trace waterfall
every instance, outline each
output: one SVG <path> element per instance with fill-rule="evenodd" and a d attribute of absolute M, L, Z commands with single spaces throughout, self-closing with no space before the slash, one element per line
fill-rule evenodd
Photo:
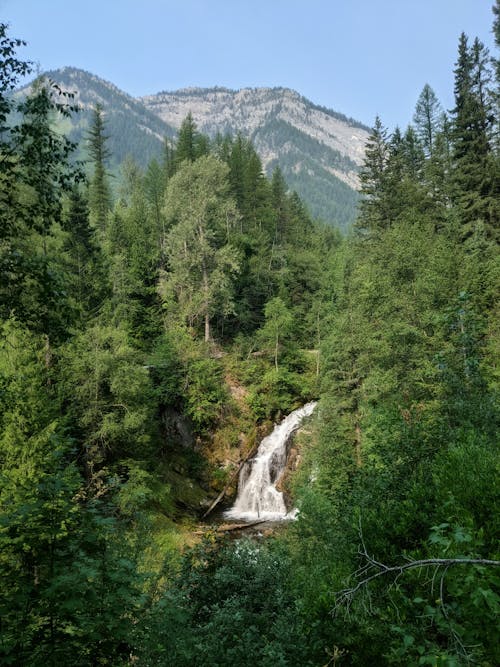
<path fill-rule="evenodd" d="M 311 402 L 289 414 L 279 425 L 274 428 L 273 432 L 262 440 L 255 456 L 244 464 L 240 472 L 237 497 L 233 507 L 223 514 L 227 518 L 251 521 L 259 519 L 282 520 L 295 517 L 295 512 L 288 513 L 284 501 L 283 494 L 276 489 L 275 485 L 284 471 L 287 457 L 287 443 L 292 433 L 298 429 L 302 420 L 312 414 L 317 402 Z"/>

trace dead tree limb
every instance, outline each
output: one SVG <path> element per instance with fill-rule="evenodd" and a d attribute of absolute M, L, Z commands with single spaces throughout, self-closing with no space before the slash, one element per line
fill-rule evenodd
<path fill-rule="evenodd" d="M 480 558 L 429 558 L 431 559 L 412 560 L 401 565 L 388 566 L 369 558 L 369 567 L 378 567 L 379 569 L 374 573 L 359 581 L 357 585 L 338 592 L 337 604 L 350 600 L 362 588 L 374 579 L 391 574 L 398 576 L 405 571 L 413 568 L 430 567 L 434 566 L 448 568 L 451 566 L 461 564 L 470 565 L 493 566 L 500 566 L 500 561 Z"/>
<path fill-rule="evenodd" d="M 231 524 L 218 526 L 215 532 L 220 532 L 222 533 L 240 530 L 244 530 L 263 523 L 265 523 L 268 521 L 265 519 L 261 519 L 246 523 Z"/>
<path fill-rule="evenodd" d="M 441 571 L 440 592 L 443 600 L 444 576 L 449 568 L 456 565 L 473 565 L 489 567 L 500 567 L 500 560 L 496 560 L 480 558 L 431 558 L 415 560 L 409 559 L 404 563 L 390 566 L 377 560 L 368 553 L 364 540 L 360 523 L 359 531 L 361 546 L 358 553 L 364 558 L 364 563 L 353 575 L 359 582 L 354 586 L 337 591 L 334 612 L 342 605 L 349 607 L 355 595 L 372 581 L 379 578 L 392 575 L 395 582 L 406 571 L 412 569 L 434 567 L 435 571 L 432 578 L 432 587 L 439 571 Z"/>
<path fill-rule="evenodd" d="M 222 490 L 217 497 L 209 507 L 205 513 L 203 514 L 202 519 L 206 518 L 219 503 L 225 495 L 228 489 L 232 484 L 234 480 L 239 474 L 243 466 L 247 461 L 253 457 L 256 452 L 258 445 L 254 445 L 251 450 L 249 454 L 240 462 L 238 466 L 235 470 Z"/>

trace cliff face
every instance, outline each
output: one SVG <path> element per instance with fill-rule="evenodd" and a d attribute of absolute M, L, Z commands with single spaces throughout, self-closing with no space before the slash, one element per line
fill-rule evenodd
<path fill-rule="evenodd" d="M 191 112 L 200 130 L 212 136 L 219 132 L 241 133 L 255 141 L 265 167 L 282 156 L 293 151 L 305 158 L 312 158 L 351 187 L 357 187 L 357 171 L 363 160 L 365 143 L 368 137 L 367 129 L 342 115 L 316 106 L 292 90 L 281 88 L 262 88 L 234 91 L 223 89 L 203 89 L 193 88 L 170 93 L 162 93 L 141 98 L 145 106 L 168 124 L 178 128 L 184 117 Z M 281 127 L 284 133 L 289 132 L 288 140 L 281 142 L 275 141 L 276 127 Z M 295 140 L 297 135 L 302 137 L 302 147 Z"/>

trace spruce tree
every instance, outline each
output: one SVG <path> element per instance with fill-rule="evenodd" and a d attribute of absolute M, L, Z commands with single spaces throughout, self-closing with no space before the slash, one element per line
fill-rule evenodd
<path fill-rule="evenodd" d="M 107 276 L 104 267 L 102 253 L 97 241 L 95 228 L 90 225 L 89 216 L 88 201 L 79 187 L 75 186 L 69 197 L 69 209 L 63 219 L 62 226 L 67 235 L 63 247 L 67 258 L 65 263 L 68 271 L 68 282 L 70 286 L 70 291 L 81 317 L 85 319 L 91 314 L 95 314 L 105 297 L 107 286 Z"/>
<path fill-rule="evenodd" d="M 175 154 L 175 165 L 178 169 L 182 162 L 186 160 L 192 162 L 203 155 L 207 155 L 209 151 L 208 138 L 198 132 L 196 124 L 190 111 L 183 121 L 180 128 L 176 145 Z"/>
<path fill-rule="evenodd" d="M 500 193 L 498 179 L 493 166 L 493 155 L 491 142 L 494 118 L 491 107 L 489 88 L 488 56 L 485 47 L 477 38 L 469 48 L 467 37 L 462 33 L 460 38 L 457 65 L 455 71 L 455 106 L 453 110 L 453 141 L 454 197 L 459 206 L 462 225 L 461 234 L 463 241 L 472 236 L 478 225 L 484 225 L 486 234 L 494 239 L 498 232 L 499 211 L 498 198 Z"/>

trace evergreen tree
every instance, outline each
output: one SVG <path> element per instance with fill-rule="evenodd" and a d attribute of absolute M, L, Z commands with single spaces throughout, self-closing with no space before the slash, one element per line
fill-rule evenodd
<path fill-rule="evenodd" d="M 91 219 L 93 224 L 102 232 L 106 229 L 109 213 L 111 209 L 111 196 L 106 167 L 106 163 L 110 156 L 110 152 L 107 148 L 106 143 L 108 138 L 105 133 L 105 125 L 104 114 L 102 106 L 98 102 L 93 110 L 92 121 L 87 137 L 89 154 L 93 167 L 93 173 L 89 185 L 89 200 Z"/>
<path fill-rule="evenodd" d="M 371 134 L 368 139 L 365 150 L 365 162 L 360 174 L 361 187 L 360 192 L 364 197 L 360 206 L 360 216 L 356 224 L 357 229 L 366 233 L 373 233 L 382 228 L 386 227 L 389 223 L 383 201 L 385 190 L 385 175 L 388 156 L 387 131 L 377 115 Z"/>
<path fill-rule="evenodd" d="M 455 199 L 460 203 L 462 227 L 462 238 L 466 239 L 472 235 L 478 224 L 484 225 L 488 235 L 496 237 L 498 226 L 499 209 L 498 204 L 498 179 L 492 166 L 493 155 L 491 146 L 492 124 L 493 119 L 488 91 L 489 73 L 487 67 L 487 53 L 482 43 L 477 38 L 469 48 L 467 37 L 462 33 L 459 43 L 458 59 L 455 71 L 455 106 L 453 112 L 453 148 Z"/>
<path fill-rule="evenodd" d="M 196 124 L 190 111 L 180 126 L 175 151 L 174 163 L 177 170 L 184 160 L 192 162 L 204 155 L 208 155 L 208 139 L 203 135 L 198 132 Z"/>
<path fill-rule="evenodd" d="M 157 242 L 161 247 L 166 232 L 164 215 L 162 211 L 167 181 L 163 170 L 157 160 L 153 158 L 148 166 L 144 178 L 144 191 L 148 206 L 149 214 L 153 221 L 157 237 Z"/>
<path fill-rule="evenodd" d="M 62 248 L 67 254 L 67 261 L 66 265 L 72 290 L 72 295 L 76 302 L 78 310 L 84 318 L 97 311 L 103 300 L 106 293 L 107 277 L 104 267 L 102 254 L 96 238 L 95 229 L 90 226 L 87 199 L 76 186 L 70 194 L 68 211 L 63 218 L 62 225 L 67 235 Z"/>
<path fill-rule="evenodd" d="M 426 83 L 417 101 L 413 120 L 415 124 L 417 134 L 422 143 L 425 152 L 428 157 L 432 157 L 433 155 L 436 138 L 436 134 L 439 132 L 442 115 L 442 108 L 432 88 Z"/>
<path fill-rule="evenodd" d="M 160 281 L 160 292 L 166 305 L 178 305 L 182 318 L 192 326 L 203 320 L 205 342 L 211 339 L 210 320 L 217 311 L 227 316 L 233 309 L 233 278 L 240 268 L 238 254 L 230 242 L 233 227 L 238 217 L 236 206 L 229 194 L 228 179 L 228 169 L 215 157 L 207 156 L 200 158 L 191 164 L 185 164 L 171 180 L 167 189 L 165 213 L 172 226 L 167 238 L 166 247 L 169 270 Z"/>
<path fill-rule="evenodd" d="M 493 60 L 495 70 L 496 88 L 496 93 L 494 97 L 496 116 L 497 148 L 498 153 L 498 144 L 500 141 L 500 53 L 497 58 Z M 493 31 L 495 43 L 498 51 L 500 48 L 500 0 L 495 0 L 494 6 L 492 7 L 495 17 L 493 25 Z"/>
<path fill-rule="evenodd" d="M 168 180 L 175 172 L 175 148 L 171 140 L 167 137 L 165 137 L 163 146 L 162 167 L 164 173 L 165 181 L 165 188 Z"/>
<path fill-rule="evenodd" d="M 287 198 L 286 196 L 288 188 L 280 168 L 276 167 L 273 171 L 271 179 L 271 201 L 275 220 L 274 224 L 273 245 L 278 247 L 284 243 L 286 238 L 288 221 Z"/>

